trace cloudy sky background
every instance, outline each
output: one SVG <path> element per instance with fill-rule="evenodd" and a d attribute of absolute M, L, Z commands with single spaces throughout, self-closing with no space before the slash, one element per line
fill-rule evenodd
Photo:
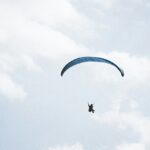
<path fill-rule="evenodd" d="M 150 22 L 149 18 L 150 14 L 150 2 L 146 0 L 42 0 L 0 0 L 0 150 L 89 150 L 150 150 L 150 113 L 149 108 L 150 104 L 149 100 L 150 76 L 150 47 L 149 43 L 150 35 Z M 88 63 L 68 70 L 62 79 L 60 75 L 62 67 L 69 61 L 74 58 L 86 55 L 98 56 L 110 59 L 118 64 L 124 69 L 125 75 L 123 79 L 116 69 L 109 65 Z M 90 114 L 87 111 L 87 102 L 95 103 L 96 114 Z"/>

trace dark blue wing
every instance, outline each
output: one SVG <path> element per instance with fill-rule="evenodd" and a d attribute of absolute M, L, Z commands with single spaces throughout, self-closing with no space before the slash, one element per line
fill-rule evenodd
<path fill-rule="evenodd" d="M 61 72 L 61 75 L 62 77 L 66 70 L 67 70 L 73 66 L 81 63 L 88 62 L 99 62 L 106 63 L 112 65 L 117 68 L 120 72 L 122 77 L 124 76 L 124 71 L 120 68 L 114 63 L 111 61 L 104 58 L 96 57 L 79 57 L 81 58 L 77 58 L 71 61 L 65 65 Z"/>

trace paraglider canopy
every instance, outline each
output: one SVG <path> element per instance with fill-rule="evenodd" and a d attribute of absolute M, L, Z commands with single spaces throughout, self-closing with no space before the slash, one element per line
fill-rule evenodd
<path fill-rule="evenodd" d="M 123 78 L 124 74 L 124 71 L 117 65 L 113 62 L 107 59 L 99 57 L 94 57 L 88 56 L 86 57 L 81 57 L 74 59 L 66 64 L 62 70 L 61 72 L 61 76 L 63 76 L 64 73 L 70 68 L 78 64 L 86 62 L 100 62 L 109 64 L 113 66 L 117 69 L 118 69 L 118 70 Z"/>

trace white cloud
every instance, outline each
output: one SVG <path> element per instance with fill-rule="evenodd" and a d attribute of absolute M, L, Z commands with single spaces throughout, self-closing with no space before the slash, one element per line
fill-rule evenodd
<path fill-rule="evenodd" d="M 138 142 L 135 146 L 134 142 L 133 145 L 125 145 L 119 146 L 119 148 L 122 147 L 126 150 L 126 147 L 135 147 L 139 144 L 141 146 L 141 149 L 139 150 L 143 150 L 142 148 L 147 147 L 145 146 L 150 146 L 150 118 L 144 116 L 142 113 L 134 111 L 125 112 L 115 111 L 109 111 L 99 115 L 97 114 L 92 118 L 94 119 L 101 123 L 110 125 L 111 126 L 116 127 L 122 129 L 131 129 L 131 130 L 139 135 L 138 140 L 139 138 L 139 143 Z"/>
<path fill-rule="evenodd" d="M 1 28 L 0 31 L 0 43 L 4 43 L 8 38 L 8 34 L 9 36 L 8 32 Z"/>
<path fill-rule="evenodd" d="M 82 145 L 77 143 L 78 144 L 71 145 L 59 146 L 52 148 L 51 147 L 47 150 L 83 150 L 83 149 Z"/>
<path fill-rule="evenodd" d="M 65 35 L 60 32 L 54 30 L 53 28 L 64 24 L 64 22 L 68 24 L 72 24 L 73 25 L 76 21 L 81 27 L 81 22 L 86 23 L 82 20 L 86 20 L 84 16 L 80 15 L 68 1 L 59 1 L 61 0 L 53 1 L 33 1 L 35 0 L 24 3 L 19 3 L 15 5 L 10 5 L 3 3 L 0 7 L 0 18 L 2 22 L 0 26 L 0 31 L 3 30 L 3 35 L 0 39 L 6 42 L 3 42 L 3 49 L 5 49 L 5 45 L 9 45 L 7 47 L 7 51 L 11 51 L 19 53 L 30 53 L 42 55 L 52 57 L 60 56 L 64 54 L 71 54 L 80 53 L 80 51 L 84 51 L 84 48 L 77 45 L 74 41 L 70 39 Z M 48 21 L 44 23 L 43 19 Z M 52 24 L 55 27 L 48 26 Z M 20 5 L 21 7 L 23 9 L 20 9 Z M 39 19 L 36 18 L 39 17 Z"/>
<path fill-rule="evenodd" d="M 111 8 L 114 1 L 115 0 L 102 0 L 98 2 L 106 9 L 110 9 Z"/>
<path fill-rule="evenodd" d="M 34 62 L 29 56 L 23 55 L 15 55 L 8 53 L 0 52 L 0 93 L 6 97 L 10 100 L 21 100 L 26 98 L 27 94 L 25 91 L 24 87 L 15 81 L 13 81 L 15 80 L 11 77 L 16 74 L 17 71 L 20 67 L 29 71 L 32 71 L 41 72 L 42 70 L 38 65 L 34 63 Z"/>
<path fill-rule="evenodd" d="M 103 57 L 111 60 L 116 63 L 119 67 L 123 69 L 125 74 L 124 78 L 119 78 L 119 76 L 121 77 L 118 71 L 115 71 L 114 67 L 107 65 L 100 66 L 98 65 L 94 65 L 92 69 L 92 71 L 90 71 L 90 73 L 96 81 L 105 81 L 114 82 L 112 81 L 123 83 L 123 85 L 128 87 L 132 86 L 136 86 L 140 84 L 148 84 L 148 82 L 150 78 L 150 60 L 148 57 L 138 56 L 134 55 L 136 56 L 131 55 L 128 53 L 121 53 L 114 51 L 113 51 L 109 53 L 96 53 L 95 56 Z"/>
<path fill-rule="evenodd" d="M 131 130 L 135 133 L 137 133 L 139 142 L 135 143 L 129 142 L 131 141 L 126 141 L 122 144 L 117 146 L 116 149 L 119 150 L 128 150 L 132 149 L 132 150 L 136 149 L 141 150 L 147 150 L 147 147 L 150 147 L 150 119 L 149 117 L 145 117 L 143 113 L 138 111 L 139 106 L 138 99 L 136 100 L 131 98 L 130 93 L 130 89 L 144 85 L 144 88 L 147 88 L 149 86 L 150 74 L 150 61 L 148 57 L 138 56 L 134 56 L 127 53 L 112 52 L 110 53 L 105 54 L 103 53 L 99 53 L 95 55 L 97 56 L 101 56 L 107 58 L 108 58 L 113 61 L 124 69 L 125 74 L 124 78 L 118 77 L 117 74 L 118 72 L 114 70 L 109 67 L 111 69 L 106 69 L 106 66 L 102 67 L 102 69 L 98 69 L 99 66 L 95 68 L 95 65 L 93 68 L 94 72 L 94 74 L 92 70 L 92 74 L 96 81 L 102 82 L 103 81 L 109 81 L 109 85 L 111 83 L 118 83 L 119 92 L 116 92 L 117 96 L 117 98 L 113 96 L 112 100 L 111 101 L 111 110 L 105 112 L 100 114 L 95 114 L 93 118 L 102 124 L 106 124 L 112 126 L 113 128 L 117 128 L 121 130 L 126 130 L 131 132 Z M 123 111 L 124 106 L 123 105 L 124 103 L 128 103 L 127 110 L 128 111 Z M 106 74 L 108 74 L 111 76 L 106 76 Z M 130 101 L 126 100 L 130 98 Z M 118 87 L 113 87 L 116 88 Z"/>
<path fill-rule="evenodd" d="M 73 20 L 78 20 L 82 18 L 82 15 L 78 14 L 78 13 L 68 0 L 51 0 L 53 1 L 45 0 L 44 1 L 38 0 L 34 0 L 30 2 L 29 13 L 28 15 L 37 20 L 50 25 L 59 26 L 65 23 L 66 25 L 66 21 L 70 21 L 68 23 Z"/>
<path fill-rule="evenodd" d="M 85 53 L 86 49 L 82 46 L 78 45 L 71 39 L 62 33 L 55 30 L 48 25 L 56 26 L 71 21 L 79 22 L 85 18 L 82 15 L 78 14 L 72 5 L 67 0 L 63 1 L 59 0 L 55 1 L 35 1 L 28 1 L 21 3 L 15 2 L 17 3 L 10 4 L 0 2 L 1 3 L 0 8 L 0 17 L 1 21 L 0 28 L 0 49 L 1 47 L 0 56 L 0 64 L 1 74 L 5 74 L 5 77 L 1 78 L 1 82 L 7 82 L 17 90 L 14 91 L 13 88 L 8 88 L 8 90 L 4 84 L 1 84 L 2 93 L 5 93 L 5 95 L 15 97 L 24 97 L 25 93 L 23 89 L 16 83 L 11 79 L 11 75 L 16 73 L 19 68 L 27 69 L 27 71 L 34 71 L 43 72 L 43 71 L 39 64 L 33 60 L 35 59 L 33 58 L 44 57 L 51 60 L 55 59 L 59 59 L 65 56 L 66 57 L 73 55 L 77 55 L 80 54 Z M 12 96 L 13 91 L 15 96 Z M 2 85 L 5 87 L 2 89 Z"/>
<path fill-rule="evenodd" d="M 27 55 L 22 55 L 24 56 L 20 56 L 19 61 L 20 62 L 22 62 L 22 65 L 26 66 L 25 67 L 28 71 L 32 71 L 43 72 L 42 68 L 34 62 L 32 58 L 31 57 Z"/>
<path fill-rule="evenodd" d="M 19 100 L 17 99 L 23 99 L 25 98 L 27 94 L 26 93 L 21 86 L 14 82 L 11 78 L 11 77 L 6 74 L 2 73 L 0 75 L 0 92 L 11 100 L 15 99 Z"/>
<path fill-rule="evenodd" d="M 16 68 L 23 67 L 29 71 L 36 71 L 40 72 L 43 70 L 33 61 L 32 57 L 28 56 L 30 55 L 23 54 L 14 55 L 10 53 L 8 53 L 0 52 L 0 68 L 1 72 L 5 72 L 11 74 L 16 73 L 14 72 L 18 69 Z"/>
<path fill-rule="evenodd" d="M 144 145 L 139 143 L 126 143 L 122 144 L 118 146 L 117 146 L 116 150 L 146 150 Z"/>
<path fill-rule="evenodd" d="M 6 53 L 3 52 L 0 52 L 0 68 L 1 72 L 7 72 L 12 73 L 16 67 L 16 59 L 14 59 L 14 57 L 8 53 L 4 52 Z"/>

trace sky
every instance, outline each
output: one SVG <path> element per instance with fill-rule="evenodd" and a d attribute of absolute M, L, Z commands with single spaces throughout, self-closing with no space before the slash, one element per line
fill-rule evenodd
<path fill-rule="evenodd" d="M 0 150 L 89 150 L 150 150 L 150 108 L 149 95 L 150 81 L 150 47 L 149 43 L 150 35 L 150 22 L 149 18 L 150 14 L 150 0 L 0 0 Z M 113 67 L 105 64 L 91 63 L 82 64 L 70 69 L 61 78 L 60 73 L 65 64 L 76 57 L 91 56 L 103 57 L 111 60 L 120 66 L 125 71 L 125 76 L 122 78 L 117 70 Z M 94 103 L 95 113 L 92 114 L 88 112 L 88 103 Z"/>

